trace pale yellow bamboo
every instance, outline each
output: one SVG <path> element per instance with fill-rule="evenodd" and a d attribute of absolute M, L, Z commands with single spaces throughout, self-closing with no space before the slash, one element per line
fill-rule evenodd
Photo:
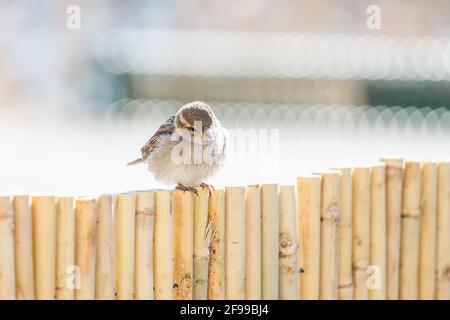
<path fill-rule="evenodd" d="M 371 199 L 370 222 L 370 252 L 369 261 L 370 265 L 369 276 L 367 283 L 369 291 L 369 298 L 372 300 L 384 300 L 386 297 L 386 191 L 385 180 L 386 176 L 384 163 L 372 167 L 371 174 Z"/>
<path fill-rule="evenodd" d="M 14 253 L 13 216 L 11 201 L 10 197 L 6 196 L 0 196 L 0 300 L 12 300 L 16 298 L 15 278 Z"/>
<path fill-rule="evenodd" d="M 115 218 L 114 224 L 115 224 L 114 244 L 115 250 L 115 267 L 116 299 L 121 300 L 133 300 L 134 268 L 134 258 L 135 248 L 134 244 L 135 238 L 135 194 L 119 194 L 117 200 Z"/>
<path fill-rule="evenodd" d="M 401 215 L 403 180 L 403 159 L 387 159 L 381 159 L 386 165 L 386 218 L 387 222 L 386 226 L 387 238 L 387 263 L 386 286 L 386 298 L 389 300 L 397 300 L 399 296 L 399 277 L 400 255 L 401 221 Z"/>
<path fill-rule="evenodd" d="M 319 299 L 320 262 L 320 206 L 321 180 L 320 176 L 310 176 L 306 177 L 297 177 L 297 223 L 299 250 L 299 266 L 304 270 L 299 275 L 299 298 L 306 300 L 315 300 Z"/>
<path fill-rule="evenodd" d="M 73 300 L 75 295 L 75 289 L 79 282 L 79 277 L 78 270 L 75 266 L 75 214 L 73 197 L 57 197 L 56 222 L 56 290 L 55 295 L 57 300 Z"/>
<path fill-rule="evenodd" d="M 35 299 L 34 288 L 33 259 L 32 238 L 32 223 L 31 210 L 29 196 L 25 195 L 14 196 L 13 202 L 14 220 L 14 232 L 15 254 L 15 268 L 16 290 L 16 298 L 19 300 L 31 300 Z"/>
<path fill-rule="evenodd" d="M 225 297 L 229 300 L 241 300 L 245 299 L 245 212 L 245 187 L 226 187 L 225 224 L 226 233 L 225 238 Z"/>
<path fill-rule="evenodd" d="M 279 206 L 278 185 L 274 184 L 263 184 L 261 187 L 261 240 L 262 244 L 261 259 L 261 298 L 267 300 L 274 300 L 279 298 L 279 222 Z"/>
<path fill-rule="evenodd" d="M 96 289 L 95 298 L 97 300 L 113 300 L 115 295 L 114 286 L 113 248 L 113 233 L 112 210 L 112 199 L 111 195 L 101 195 L 97 201 L 98 205 L 97 212 L 97 228 L 96 251 L 96 258 L 95 291 Z"/>
<path fill-rule="evenodd" d="M 155 194 L 155 220 L 153 245 L 154 277 L 154 299 L 161 300 L 171 300 L 173 297 L 173 291 L 172 286 L 173 282 L 172 245 L 172 225 L 171 196 L 171 192 L 167 191 L 157 191 Z"/>
<path fill-rule="evenodd" d="M 341 172 L 340 199 L 340 205 L 341 209 L 340 213 L 339 230 L 339 268 L 338 291 L 338 298 L 341 300 L 352 300 L 353 298 L 352 258 L 352 176 L 350 168 L 343 168 L 338 170 Z"/>
<path fill-rule="evenodd" d="M 251 185 L 247 187 L 246 194 L 246 238 L 245 242 L 246 250 L 246 254 L 245 269 L 246 267 L 245 284 L 246 287 L 245 292 L 246 299 L 253 300 L 257 300 L 261 299 L 261 197 L 259 185 Z"/>
<path fill-rule="evenodd" d="M 55 198 L 52 196 L 36 196 L 32 198 L 32 213 L 33 235 L 34 274 L 35 276 L 35 297 L 39 300 L 51 300 L 55 299 L 56 257 L 56 215 Z"/>
<path fill-rule="evenodd" d="M 438 198 L 437 221 L 437 258 L 436 299 L 443 300 L 450 300 L 450 162 L 442 162 L 438 164 Z"/>
<path fill-rule="evenodd" d="M 403 189 L 402 208 L 402 213 L 400 261 L 400 299 L 405 300 L 413 300 L 418 298 L 418 281 L 419 259 L 420 227 L 421 205 L 421 166 L 420 162 L 406 161 L 405 166 L 405 173 Z"/>
<path fill-rule="evenodd" d="M 209 200 L 209 213 L 208 211 L 209 218 L 213 227 L 213 237 L 211 243 L 208 276 L 208 300 L 221 300 L 225 299 L 225 193 L 223 189 L 213 191 L 213 192 Z"/>
<path fill-rule="evenodd" d="M 80 285 L 75 292 L 75 300 L 91 300 L 95 299 L 95 264 L 96 242 L 96 231 L 97 209 L 97 204 L 95 199 L 76 199 L 76 210 L 75 219 L 76 223 L 75 240 L 75 264 L 79 267 Z"/>
<path fill-rule="evenodd" d="M 196 300 L 207 300 L 208 272 L 208 268 L 210 256 L 210 247 L 213 229 L 211 224 L 208 219 L 208 209 L 209 191 L 205 188 L 200 187 L 196 189 L 199 195 L 194 197 L 194 207 L 193 214 L 194 224 L 193 229 L 194 233 L 193 238 L 193 299 Z"/>
<path fill-rule="evenodd" d="M 367 276 L 367 271 L 369 259 L 369 243 L 370 239 L 369 235 L 370 203 L 370 168 L 361 167 L 353 169 L 353 223 L 352 221 L 353 229 L 352 254 L 354 287 L 354 300 L 364 300 L 368 299 Z"/>
<path fill-rule="evenodd" d="M 295 190 L 293 186 L 287 185 L 282 185 L 279 189 L 280 226 L 279 237 L 280 246 L 279 251 L 280 261 L 279 298 L 283 300 L 293 300 L 297 299 L 298 289 L 298 265 L 297 261 L 298 253 L 298 245 L 296 231 L 296 219 Z"/>
<path fill-rule="evenodd" d="M 154 192 L 140 192 L 136 194 L 136 209 L 135 254 L 134 296 L 135 300 L 149 300 L 153 299 L 153 234 L 155 210 L 154 203 Z"/>
<path fill-rule="evenodd" d="M 420 244 L 419 257 L 420 261 L 419 268 L 419 298 L 425 300 L 431 300 L 435 298 L 436 256 L 436 229 L 437 207 L 437 167 L 435 163 L 424 163 L 422 167 L 422 212 L 420 238 Z"/>
<path fill-rule="evenodd" d="M 173 295 L 175 300 L 190 300 L 193 296 L 193 238 L 193 194 L 190 192 L 184 192 L 179 190 L 175 190 L 172 195 L 173 229 L 174 227 L 173 238 L 173 278 L 174 284 Z"/>

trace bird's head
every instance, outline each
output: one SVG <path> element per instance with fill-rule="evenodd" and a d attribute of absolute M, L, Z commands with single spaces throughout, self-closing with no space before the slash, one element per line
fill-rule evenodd
<path fill-rule="evenodd" d="M 177 113 L 175 119 L 175 125 L 176 129 L 181 129 L 188 130 L 191 136 L 201 133 L 202 135 L 202 140 L 207 141 L 213 140 L 213 131 L 216 124 L 217 120 L 210 106 L 203 102 L 197 101 L 186 104 L 181 107 Z"/>

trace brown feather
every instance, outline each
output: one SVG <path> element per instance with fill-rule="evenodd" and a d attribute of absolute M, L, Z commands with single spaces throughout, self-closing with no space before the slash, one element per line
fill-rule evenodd
<path fill-rule="evenodd" d="M 170 135 L 174 132 L 175 128 L 174 123 L 175 116 L 171 116 L 166 122 L 162 124 L 159 128 L 147 142 L 141 149 L 141 152 L 142 156 L 141 160 L 144 160 L 148 158 L 152 152 L 159 144 L 159 143 L 161 136 L 169 134 Z"/>

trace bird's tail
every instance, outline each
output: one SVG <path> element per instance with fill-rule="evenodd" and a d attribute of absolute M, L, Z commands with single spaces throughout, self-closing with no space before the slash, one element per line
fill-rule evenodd
<path fill-rule="evenodd" d="M 131 166 L 137 164 L 138 164 L 144 161 L 144 159 L 140 158 L 138 159 L 137 159 L 128 163 L 127 162 L 127 166 Z"/>

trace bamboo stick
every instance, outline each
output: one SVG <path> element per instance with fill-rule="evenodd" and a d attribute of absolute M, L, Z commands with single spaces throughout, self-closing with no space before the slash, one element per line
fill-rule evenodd
<path fill-rule="evenodd" d="M 134 268 L 134 259 L 135 223 L 135 194 L 119 194 L 117 200 L 115 218 L 115 232 L 114 236 L 115 244 L 115 271 L 116 295 L 116 299 L 121 300 L 133 300 Z"/>
<path fill-rule="evenodd" d="M 274 184 L 263 184 L 261 187 L 261 234 L 262 248 L 261 257 L 262 261 L 261 268 L 261 297 L 265 300 L 274 300 L 279 298 L 279 222 L 279 208 L 278 185 Z"/>
<path fill-rule="evenodd" d="M 437 221 L 437 267 L 436 290 L 436 299 L 443 300 L 450 300 L 450 162 L 442 162 L 438 164 L 438 198 Z"/>
<path fill-rule="evenodd" d="M 12 300 L 16 298 L 15 278 L 14 253 L 13 219 L 13 215 L 11 203 L 11 199 L 7 196 L 1 196 L 0 199 L 0 300 Z"/>
<path fill-rule="evenodd" d="M 201 188 L 197 188 L 198 195 L 194 199 L 194 207 L 193 214 L 194 218 L 193 255 L 193 300 L 207 300 L 208 284 L 208 268 L 210 256 L 210 246 L 212 238 L 213 228 L 208 218 L 208 210 L 209 190 L 199 187 Z"/>
<path fill-rule="evenodd" d="M 397 300 L 399 296 L 399 278 L 400 256 L 401 221 L 401 214 L 403 182 L 403 159 L 381 159 L 386 165 L 386 215 L 387 222 L 386 229 L 387 235 L 386 239 L 387 243 L 387 263 L 386 286 L 386 298 L 389 300 Z"/>
<path fill-rule="evenodd" d="M 370 253 L 369 260 L 372 273 L 368 278 L 369 298 L 372 300 L 384 300 L 386 297 L 386 193 L 385 180 L 386 176 L 384 163 L 371 168 L 371 192 L 370 227 Z"/>
<path fill-rule="evenodd" d="M 173 237 L 173 265 L 174 263 L 173 276 L 174 285 L 173 294 L 175 300 L 192 300 L 193 288 L 192 282 L 193 280 L 193 194 L 190 192 L 185 192 L 177 190 L 172 193 L 173 223 L 174 228 Z"/>
<path fill-rule="evenodd" d="M 55 297 L 55 282 L 56 274 L 55 270 L 56 258 L 56 217 L 55 198 L 52 196 L 36 196 L 32 198 L 33 247 L 34 261 L 35 289 L 35 297 L 39 300 L 53 300 Z"/>
<path fill-rule="evenodd" d="M 246 255 L 245 266 L 246 270 L 245 275 L 245 295 L 248 300 L 261 300 L 261 194 L 259 185 L 251 185 L 247 187 L 246 194 L 246 238 L 245 242 L 246 248 Z"/>
<path fill-rule="evenodd" d="M 79 284 L 79 275 L 75 266 L 75 214 L 73 197 L 57 197 L 56 222 L 56 290 L 55 295 L 57 300 L 73 300 L 75 295 L 75 289 Z"/>
<path fill-rule="evenodd" d="M 421 166 L 420 162 L 406 161 L 402 203 L 402 221 L 400 269 L 400 299 L 405 300 L 413 300 L 418 298 L 418 281 L 419 259 L 420 227 L 421 205 Z"/>
<path fill-rule="evenodd" d="M 293 300 L 297 299 L 298 289 L 298 265 L 297 261 L 298 253 L 298 245 L 296 231 L 296 217 L 295 194 L 295 190 L 293 186 L 283 185 L 280 188 L 279 200 L 280 214 L 280 247 L 279 251 L 280 261 L 279 297 L 283 300 Z"/>
<path fill-rule="evenodd" d="M 419 268 L 419 298 L 425 300 L 435 299 L 436 250 L 436 229 L 437 207 L 437 167 L 435 163 L 424 163 L 422 167 L 422 218 L 420 236 L 420 244 L 419 257 L 420 261 Z"/>
<path fill-rule="evenodd" d="M 25 195 L 20 195 L 18 196 L 14 196 L 13 202 L 14 220 L 14 232 L 15 254 L 15 262 L 16 298 L 19 300 L 34 300 L 35 296 L 34 291 L 33 256 L 32 241 L 32 224 L 31 209 L 29 201 L 29 196 Z"/>
<path fill-rule="evenodd" d="M 208 278 L 208 300 L 221 300 L 225 299 L 225 222 L 225 193 L 223 189 L 214 191 L 213 192 L 209 200 L 209 210 L 208 214 L 214 230 L 213 233 L 213 237 L 211 242 Z"/>
<path fill-rule="evenodd" d="M 113 300 L 115 296 L 114 285 L 114 275 L 113 252 L 113 233 L 112 210 L 112 197 L 109 195 L 102 195 L 98 198 L 97 223 L 96 258 L 95 291 L 96 289 L 95 298 L 97 300 Z"/>
<path fill-rule="evenodd" d="M 75 263 L 80 269 L 80 286 L 75 292 L 75 300 L 93 300 L 95 297 L 95 264 L 96 242 L 96 231 L 97 209 L 97 204 L 95 199 L 76 199 L 76 209 L 75 220 L 76 224 L 75 239 Z"/>
<path fill-rule="evenodd" d="M 297 223 L 299 250 L 299 265 L 304 271 L 299 274 L 299 298 L 306 300 L 315 300 L 319 299 L 320 251 L 320 208 L 321 180 L 320 176 L 311 176 L 307 177 L 297 177 L 297 215 L 298 219 Z"/>
<path fill-rule="evenodd" d="M 153 253 L 154 269 L 154 299 L 161 300 L 171 300 L 173 297 L 173 291 L 172 287 L 173 279 L 172 248 L 172 225 L 171 194 L 169 191 L 157 191 L 155 194 L 155 215 L 154 236 L 153 245 L 154 249 Z"/>
<path fill-rule="evenodd" d="M 225 297 L 229 300 L 241 300 L 245 299 L 245 187 L 226 187 L 225 226 L 226 233 L 225 238 Z"/>
<path fill-rule="evenodd" d="M 353 229 L 352 254 L 354 286 L 354 300 L 364 300 L 368 299 L 368 290 L 366 282 L 367 278 L 367 271 L 369 259 L 369 243 L 370 239 L 369 234 L 370 202 L 370 168 L 361 167 L 353 169 L 353 223 L 352 221 Z"/>
<path fill-rule="evenodd" d="M 320 299 L 325 300 L 337 300 L 338 269 L 339 222 L 340 212 L 340 172 L 327 172 L 321 174 L 321 225 L 320 256 Z"/>
<path fill-rule="evenodd" d="M 135 257 L 134 296 L 135 300 L 149 300 L 153 299 L 153 234 L 155 210 L 154 203 L 154 192 L 140 192 L 136 194 L 136 221 L 135 244 Z"/>
<path fill-rule="evenodd" d="M 352 258 L 352 176 L 350 168 L 343 168 L 338 170 L 341 172 L 340 199 L 340 203 L 341 211 L 339 225 L 339 265 L 338 294 L 338 299 L 343 300 L 352 300 L 353 298 Z"/>

